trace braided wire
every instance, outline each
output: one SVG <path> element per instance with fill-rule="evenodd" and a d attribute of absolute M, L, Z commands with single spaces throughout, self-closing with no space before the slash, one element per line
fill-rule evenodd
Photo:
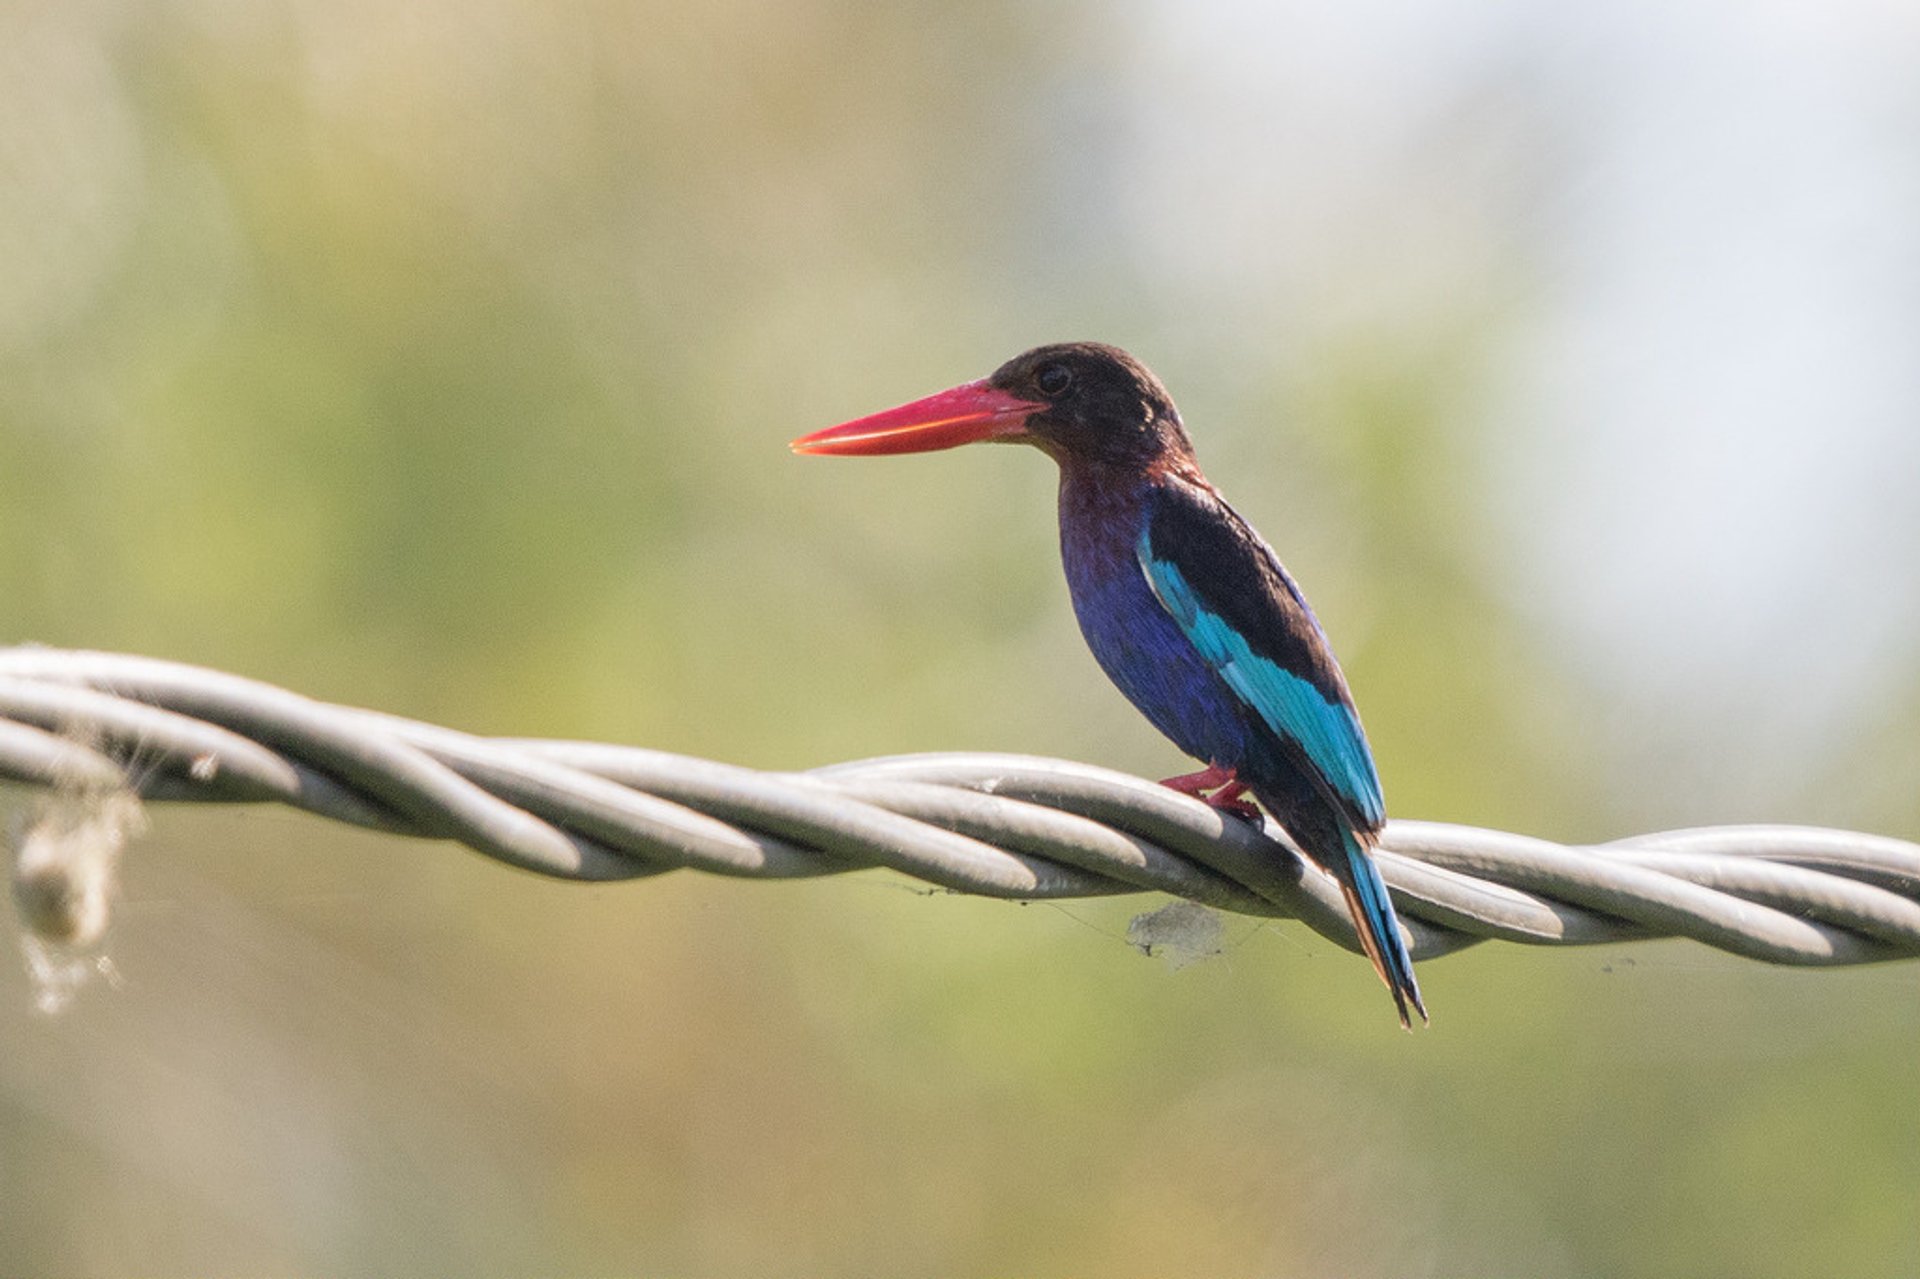
<path fill-rule="evenodd" d="M 601 882 L 687 869 L 737 876 L 790 879 L 882 866 L 952 891 L 1026 901 L 1156 891 L 1241 914 L 1298 918 L 1343 947 L 1358 948 L 1341 895 L 1330 877 L 1298 856 L 1275 826 L 1247 822 L 1154 783 L 1085 764 L 1018 755 L 932 754 L 865 760 L 796 773 L 767 772 L 640 748 L 566 741 L 484 738 L 372 711 L 332 705 L 230 674 L 133 655 L 0 647 L 0 778 L 69 794 L 133 790 L 146 800 L 281 804 L 365 828 L 458 842 L 499 861 L 550 876 Z M 1801 965 L 1857 964 L 1920 955 L 1920 845 L 1882 836 L 1811 827 L 1756 825 L 1669 831 L 1583 848 L 1496 830 L 1396 819 L 1385 829 L 1378 860 L 1420 959 L 1488 940 L 1578 945 L 1677 935 L 1765 962 Z"/>

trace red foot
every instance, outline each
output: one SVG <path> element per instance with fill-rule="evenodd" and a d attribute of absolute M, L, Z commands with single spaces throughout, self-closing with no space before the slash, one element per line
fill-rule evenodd
<path fill-rule="evenodd" d="M 1239 798 L 1247 792 L 1247 785 L 1239 781 L 1234 770 L 1213 765 L 1202 771 L 1166 779 L 1161 784 L 1180 792 L 1200 798 L 1210 806 L 1236 815 L 1248 820 L 1258 820 L 1260 810 L 1251 802 Z"/>

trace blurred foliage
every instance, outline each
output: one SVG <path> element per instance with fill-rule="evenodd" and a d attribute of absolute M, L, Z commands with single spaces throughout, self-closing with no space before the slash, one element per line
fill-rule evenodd
<path fill-rule="evenodd" d="M 1013 449 L 854 465 L 792 459 L 791 435 L 980 374 L 1034 341 L 1094 336 L 1133 347 L 1171 383 L 1215 478 L 1284 551 L 1341 647 L 1398 813 L 1594 839 L 1661 822 L 1796 817 L 1912 835 L 1920 826 L 1920 680 L 1783 772 L 1736 770 L 1703 807 L 1686 769 L 1652 770 L 1608 694 L 1496 577 L 1492 400 L 1537 302 L 1546 128 L 1525 128 L 1528 76 L 1492 58 L 1430 102 L 1432 132 L 1382 160 L 1386 186 L 1358 182 L 1343 121 L 1314 123 L 1306 88 L 1228 165 L 1171 194 L 1128 156 L 1161 135 L 1130 103 L 1164 52 L 1150 8 L 800 4 L 199 3 L 11 5 L 0 20 L 0 638 L 172 656 L 479 731 L 628 741 L 778 768 L 917 749 L 1007 748 L 1159 774 L 1182 765 L 1101 679 L 1075 634 L 1055 560 L 1049 467 Z M 504 873 L 454 849 L 372 838 L 275 813 L 163 812 L 130 857 L 112 954 L 125 983 L 40 1019 L 17 964 L 0 977 L 0 1251 L 11 1274 L 982 1274 L 1909 1274 L 1920 1268 L 1920 1130 L 1912 969 L 1790 974 L 1666 944 L 1574 954 L 1485 947 L 1423 972 L 1436 1027 L 1406 1039 L 1366 967 L 1296 927 L 1229 920 L 1226 956 L 1173 973 L 1125 946 L 1134 901 L 1027 907 L 922 895 L 877 875 L 777 887 L 679 877 L 589 889 Z M 1300 14 L 1242 57 L 1335 58 Z M 1288 141 L 1319 127 L 1340 145 L 1312 154 Z M 1239 258 L 1205 228 L 1247 228 Z"/>

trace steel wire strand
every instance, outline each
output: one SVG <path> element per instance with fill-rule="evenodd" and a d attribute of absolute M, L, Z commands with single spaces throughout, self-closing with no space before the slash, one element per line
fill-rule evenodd
<path fill-rule="evenodd" d="M 767 772 L 634 747 L 579 742 L 483 738 L 378 712 L 331 705 L 226 673 L 136 656 L 23 647 L 0 649 L 0 778 L 70 793 L 129 788 L 147 800 L 284 804 L 335 820 L 410 836 L 456 840 L 492 858 L 546 875 L 583 880 L 628 879 L 678 869 L 782 879 L 883 866 L 948 890 L 1021 900 L 1157 891 L 1244 914 L 1296 917 L 1344 947 L 1357 944 L 1334 881 L 1300 857 L 1271 824 L 1248 823 L 1155 783 L 1085 764 L 1015 755 L 945 753 L 859 761 L 798 773 Z M 1853 964 L 1920 955 L 1920 845 L 1882 836 L 1795 826 L 1733 826 L 1656 833 L 1587 848 L 1445 823 L 1395 820 L 1384 831 L 1379 862 L 1421 959 L 1491 939 L 1565 946 L 1679 935 L 1766 962 L 1803 965 Z"/>

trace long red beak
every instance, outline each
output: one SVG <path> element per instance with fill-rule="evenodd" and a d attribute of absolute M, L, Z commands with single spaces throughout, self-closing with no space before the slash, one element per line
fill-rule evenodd
<path fill-rule="evenodd" d="M 1027 417 L 1047 407 L 1044 403 L 1021 400 L 981 379 L 911 403 L 816 432 L 790 442 L 795 453 L 819 455 L 886 455 L 947 449 L 974 442 L 1024 435 Z"/>

